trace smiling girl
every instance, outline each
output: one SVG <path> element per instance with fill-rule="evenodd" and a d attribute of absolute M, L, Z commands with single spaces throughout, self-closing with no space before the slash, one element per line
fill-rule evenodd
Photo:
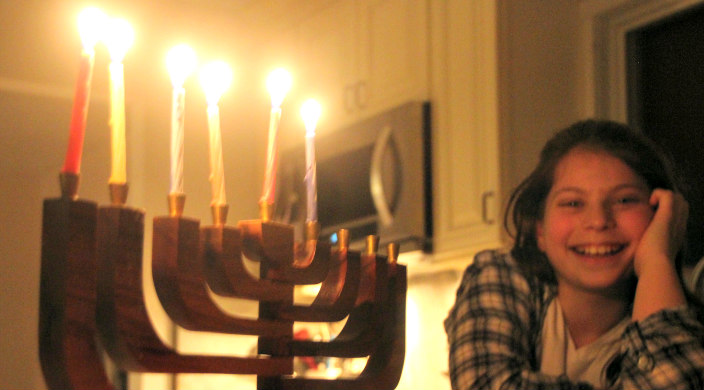
<path fill-rule="evenodd" d="M 589 389 L 593 388 L 644 389 L 704 389 L 704 330 L 701 307 L 685 289 L 678 271 L 686 229 L 688 205 L 680 193 L 668 161 L 645 136 L 623 125 L 606 121 L 583 121 L 558 132 L 544 147 L 537 167 L 511 196 L 507 217 L 514 225 L 514 242 L 510 253 L 487 251 L 479 253 L 466 271 L 457 293 L 457 300 L 445 322 L 450 348 L 450 373 L 453 389 Z"/>

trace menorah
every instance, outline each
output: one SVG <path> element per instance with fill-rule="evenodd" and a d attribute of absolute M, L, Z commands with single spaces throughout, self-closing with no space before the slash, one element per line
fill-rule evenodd
<path fill-rule="evenodd" d="M 145 306 L 143 286 L 144 211 L 126 206 L 127 184 L 110 185 L 111 204 L 100 206 L 96 202 L 77 198 L 78 174 L 61 173 L 61 197 L 44 200 L 43 208 L 39 337 L 41 366 L 48 387 L 52 389 L 114 389 L 105 365 L 105 354 L 116 367 L 129 372 L 246 374 L 257 375 L 257 389 L 394 389 L 398 383 L 403 366 L 405 350 L 405 325 L 406 267 L 397 263 L 398 246 L 390 243 L 386 256 L 377 253 L 378 237 L 368 236 L 365 251 L 349 250 L 346 230 L 340 230 L 338 245 L 318 240 L 318 224 L 313 222 L 306 223 L 304 238 L 296 242 L 293 226 L 265 219 L 239 221 L 235 227 L 226 224 L 227 206 L 213 207 L 213 225 L 201 226 L 198 220 L 182 216 L 184 196 L 169 197 L 169 215 L 156 217 L 153 221 L 152 263 L 153 280 L 160 303 L 174 323 L 187 330 L 257 336 L 257 354 L 250 356 L 220 356 L 183 354 L 163 342 L 155 331 Z M 368 357 L 363 371 L 357 377 L 325 379 L 294 375 L 293 358 L 305 356 L 336 357 Z M 293 337 L 293 322 L 335 322 L 345 320 L 345 324 L 339 334 L 327 341 L 298 340 Z M 257 300 L 260 307 L 257 318 L 240 318 L 219 308 L 213 301 L 211 294 Z M 320 291 L 311 304 L 294 303 L 294 286 L 320 283 Z M 254 275 L 244 266 L 243 257 L 260 263 L 260 275 Z"/>

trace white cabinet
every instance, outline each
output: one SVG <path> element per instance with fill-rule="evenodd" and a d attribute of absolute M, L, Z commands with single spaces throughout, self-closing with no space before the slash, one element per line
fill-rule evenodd
<path fill-rule="evenodd" d="M 434 204 L 434 246 L 437 257 L 465 255 L 480 249 L 500 245 L 501 211 L 500 207 L 498 146 L 499 123 L 496 6 L 495 0 L 448 0 L 431 3 L 431 100 L 433 104 Z"/>
<path fill-rule="evenodd" d="M 334 127 L 346 118 L 346 99 L 354 99 L 345 95 L 349 92 L 346 87 L 355 83 L 357 79 L 357 69 L 356 56 L 355 3 L 351 1 L 339 1 L 303 21 L 296 32 L 298 50 L 296 54 L 296 84 L 289 97 L 291 103 L 296 102 L 294 107 L 300 107 L 300 103 L 308 97 L 313 97 L 319 100 L 324 110 L 318 128 L 327 129 Z"/>
<path fill-rule="evenodd" d="M 285 104 L 297 111 L 302 101 L 309 97 L 314 97 L 320 101 L 324 111 L 319 123 L 320 131 L 333 130 L 411 100 L 423 100 L 428 98 L 428 17 L 426 0 L 340 0 L 306 18 L 290 31 L 286 31 L 280 41 L 293 41 L 294 50 L 290 52 L 295 84 Z M 301 127 L 298 112 L 282 119 L 282 127 Z"/>
<path fill-rule="evenodd" d="M 412 99 L 423 100 L 428 98 L 429 59 L 428 36 L 428 16 L 426 0 L 358 0 L 358 34 L 360 43 L 357 47 L 358 69 L 356 84 L 346 86 L 354 91 L 355 101 L 346 100 L 346 108 L 351 115 L 356 111 L 363 115 L 383 111 Z"/>
<path fill-rule="evenodd" d="M 305 97 L 318 98 L 324 109 L 318 128 L 320 133 L 337 129 L 410 100 L 430 100 L 432 109 L 434 248 L 434 259 L 463 256 L 482 248 L 500 245 L 502 215 L 499 182 L 499 117 L 497 25 L 497 0 L 338 0 L 315 12 L 280 35 L 268 49 L 288 58 L 295 84 L 285 102 L 280 134 L 284 147 L 303 141 L 303 126 L 297 111 Z"/>

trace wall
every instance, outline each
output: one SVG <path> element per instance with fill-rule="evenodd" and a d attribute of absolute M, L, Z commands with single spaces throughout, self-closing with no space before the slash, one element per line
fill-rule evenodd
<path fill-rule="evenodd" d="M 0 281 L 0 388 L 44 388 L 39 365 L 37 338 L 41 203 L 44 198 L 58 196 L 57 178 L 64 152 L 79 47 L 72 19 L 85 2 L 28 0 L 21 3 L 0 1 L 0 27 L 2 32 L 0 66 L 0 177 L 0 259 L 4 267 Z M 545 1 L 500 1 L 500 80 L 502 144 L 502 188 L 512 188 L 534 163 L 537 151 L 551 131 L 578 118 L 580 111 L 575 84 L 579 83 L 576 3 L 557 0 Z M 234 64 L 255 46 L 222 12 L 202 10 L 188 2 L 105 2 L 107 8 L 123 11 L 136 25 L 138 42 L 125 66 L 128 107 L 128 178 L 131 184 L 130 205 L 147 209 L 146 221 L 166 211 L 170 87 L 161 63 L 163 54 L 176 36 L 190 39 L 205 58 L 223 55 Z M 257 89 L 265 70 L 263 64 L 239 63 L 232 92 L 222 99 L 222 112 L 227 192 L 231 203 L 230 221 L 257 217 L 256 205 L 261 181 L 267 112 L 266 96 Z M 97 62 L 82 174 L 81 196 L 105 203 L 107 199 L 108 156 L 106 64 L 104 58 Z M 186 172 L 187 214 L 209 222 L 205 116 L 199 90 L 191 85 L 188 92 Z M 149 311 L 158 319 L 164 316 L 158 304 L 151 302 Z M 180 6 L 168 17 L 163 17 L 164 3 Z M 159 331 L 168 339 L 171 329 L 163 325 Z M 442 314 L 433 313 L 432 321 L 441 321 Z M 436 362 L 447 356 L 431 356 Z M 170 386 L 167 379 L 158 385 Z M 147 223 L 147 243 L 151 231 Z M 434 333 L 435 341 L 444 337 Z M 243 90 L 254 91 L 244 96 Z"/>

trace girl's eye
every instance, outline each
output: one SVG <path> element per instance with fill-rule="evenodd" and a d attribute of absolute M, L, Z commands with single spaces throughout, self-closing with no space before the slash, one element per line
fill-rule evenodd
<path fill-rule="evenodd" d="M 625 205 L 628 204 L 636 204 L 641 202 L 641 198 L 637 196 L 627 196 L 623 197 L 620 197 L 616 199 L 616 203 Z"/>
<path fill-rule="evenodd" d="M 574 208 L 581 206 L 582 202 L 578 200 L 563 200 L 565 201 L 561 201 L 557 204 L 561 207 Z"/>

